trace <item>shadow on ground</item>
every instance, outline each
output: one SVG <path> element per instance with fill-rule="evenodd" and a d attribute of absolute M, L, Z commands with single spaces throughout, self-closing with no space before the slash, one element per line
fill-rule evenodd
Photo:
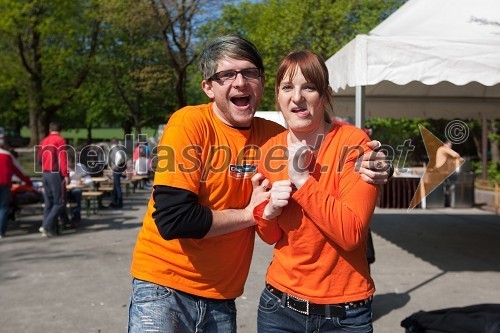
<path fill-rule="evenodd" d="M 410 213 L 386 214 L 382 212 L 374 215 L 372 222 L 372 232 L 414 255 L 444 271 L 500 271 L 500 220 L 498 216 L 489 214 L 481 215 L 463 215 L 457 214 L 449 215 L 444 218 L 442 214 L 414 214 Z"/>
<path fill-rule="evenodd" d="M 374 298 L 373 317 L 374 321 L 386 315 L 395 310 L 405 307 L 411 300 L 411 292 L 416 290 L 450 272 L 470 271 L 477 272 L 500 272 L 500 220 L 498 216 L 489 214 L 434 213 L 394 212 L 385 213 L 381 211 L 374 215 L 372 222 L 372 232 L 407 252 L 434 266 L 439 268 L 441 272 L 408 290 L 397 293 L 376 294 Z"/>

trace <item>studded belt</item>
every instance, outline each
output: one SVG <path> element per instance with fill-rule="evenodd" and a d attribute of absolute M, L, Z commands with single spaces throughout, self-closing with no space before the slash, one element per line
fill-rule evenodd
<path fill-rule="evenodd" d="M 316 304 L 300 298 L 290 295 L 279 290 L 266 282 L 266 289 L 281 300 L 285 306 L 297 312 L 307 315 L 313 314 L 314 315 L 326 316 L 328 318 L 335 317 L 342 318 L 345 316 L 345 312 L 365 305 L 372 301 L 372 297 L 362 300 L 351 302 L 332 304 Z"/>

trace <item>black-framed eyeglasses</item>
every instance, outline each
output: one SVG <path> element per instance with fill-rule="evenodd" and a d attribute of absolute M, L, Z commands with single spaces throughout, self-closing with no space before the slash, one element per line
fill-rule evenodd
<path fill-rule="evenodd" d="M 213 81 L 219 81 L 223 84 L 234 81 L 239 73 L 246 79 L 249 80 L 254 80 L 261 77 L 261 71 L 257 68 L 247 68 L 249 69 L 244 69 L 240 71 L 232 70 L 220 71 L 211 76 L 208 80 Z"/>

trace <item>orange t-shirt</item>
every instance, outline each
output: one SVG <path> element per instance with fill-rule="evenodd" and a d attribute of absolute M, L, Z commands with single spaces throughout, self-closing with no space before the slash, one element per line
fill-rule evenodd
<path fill-rule="evenodd" d="M 251 129 L 243 130 L 233 128 L 223 123 L 213 112 L 212 103 L 203 105 L 186 107 L 174 113 L 167 124 L 157 149 L 157 166 L 155 172 L 154 185 L 165 185 L 188 190 L 198 195 L 199 203 L 213 210 L 240 209 L 247 205 L 252 192 L 251 177 L 256 173 L 257 150 L 268 138 L 284 130 L 280 125 L 257 117 L 252 120 Z M 154 200 L 151 196 L 134 251 L 131 272 L 135 278 L 151 282 L 203 297 L 219 299 L 232 299 L 241 295 L 248 274 L 254 243 L 254 228 L 248 228 L 220 236 L 203 239 L 187 238 L 168 240 L 162 238 L 152 217 L 154 210 Z"/>
<path fill-rule="evenodd" d="M 365 145 L 369 139 L 364 132 L 353 126 L 334 125 L 326 136 L 310 171 L 312 175 L 301 188 L 293 193 L 289 202 L 279 217 L 270 221 L 261 218 L 265 203 L 258 206 L 254 211 L 258 221 L 257 231 L 264 240 L 271 244 L 275 243 L 273 259 L 266 276 L 267 282 L 280 290 L 315 303 L 330 304 L 366 299 L 374 293 L 374 283 L 370 276 L 366 256 L 366 239 L 370 222 L 375 206 L 377 194 L 377 187 L 364 182 L 355 170 L 356 159 L 369 149 Z M 283 153 L 287 146 L 287 133 L 281 133 L 267 142 L 262 148 L 262 158 L 259 164 L 259 171 L 272 181 L 288 179 L 287 160 Z"/>

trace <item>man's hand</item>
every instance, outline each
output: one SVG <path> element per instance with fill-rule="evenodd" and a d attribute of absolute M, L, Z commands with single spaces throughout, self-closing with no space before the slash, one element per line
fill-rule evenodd
<path fill-rule="evenodd" d="M 389 161 L 384 153 L 376 150 L 381 146 L 380 141 L 374 140 L 367 143 L 368 147 L 374 150 L 374 151 L 365 154 L 359 158 L 360 164 L 359 172 L 363 180 L 368 183 L 373 184 L 385 184 L 392 175 L 393 171 L 392 163 Z"/>
<path fill-rule="evenodd" d="M 270 191 L 270 198 L 269 202 L 266 206 L 263 213 L 263 218 L 269 220 L 273 219 L 280 215 L 283 209 L 288 203 L 288 202 L 291 197 L 293 189 L 292 186 L 292 182 L 289 180 L 283 180 L 274 182 Z"/>
<path fill-rule="evenodd" d="M 251 180 L 253 188 L 252 195 L 248 204 L 245 208 L 245 210 L 251 217 L 253 220 L 253 212 L 254 208 L 266 200 L 268 200 L 271 194 L 267 191 L 269 187 L 269 180 L 264 178 L 263 174 L 258 173 L 253 176 Z"/>
<path fill-rule="evenodd" d="M 64 179 L 66 187 L 67 186 L 70 184 L 70 178 L 69 177 L 65 177 Z"/>

